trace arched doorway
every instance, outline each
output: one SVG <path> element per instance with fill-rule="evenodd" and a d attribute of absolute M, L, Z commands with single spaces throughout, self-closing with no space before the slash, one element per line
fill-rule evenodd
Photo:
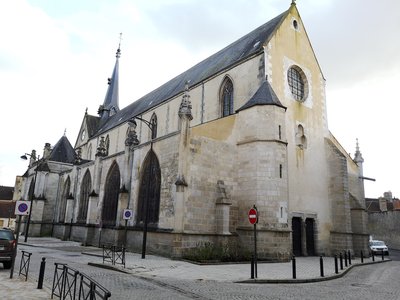
<path fill-rule="evenodd" d="M 102 221 L 103 225 L 108 226 L 115 226 L 116 222 L 119 195 L 120 183 L 120 172 L 117 163 L 113 163 L 108 173 L 106 181 L 105 191 L 103 204 L 102 217 Z"/>
<path fill-rule="evenodd" d="M 138 204 L 137 215 L 137 225 L 143 225 L 147 212 L 147 220 L 149 225 L 155 227 L 157 225 L 159 218 L 160 194 L 161 182 L 161 171 L 160 167 L 159 162 L 154 152 L 151 150 L 146 157 L 142 167 L 143 171 L 141 175 L 141 180 L 140 184 Z"/>

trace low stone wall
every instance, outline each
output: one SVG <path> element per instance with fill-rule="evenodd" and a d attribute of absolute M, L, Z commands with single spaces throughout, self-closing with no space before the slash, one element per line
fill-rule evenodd
<path fill-rule="evenodd" d="M 400 225 L 400 211 L 387 211 L 389 212 L 373 213 L 369 214 L 368 228 L 371 235 L 373 239 L 382 240 L 391 248 L 396 249 L 400 249 L 400 236 L 398 232 Z"/>

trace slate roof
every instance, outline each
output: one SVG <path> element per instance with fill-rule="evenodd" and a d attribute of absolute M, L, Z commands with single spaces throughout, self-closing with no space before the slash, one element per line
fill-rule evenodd
<path fill-rule="evenodd" d="M 13 199 L 14 187 L 2 186 L 0 186 L 0 200 L 11 200 Z"/>
<path fill-rule="evenodd" d="M 115 112 L 119 111 L 119 92 L 118 88 L 119 78 L 119 65 L 120 49 L 118 48 L 116 55 L 116 61 L 113 72 L 112 76 L 109 80 L 109 83 L 103 106 L 104 111 L 101 113 L 100 122 L 102 123 L 106 121 L 109 117 L 109 116 L 114 114 L 111 110 L 115 109 Z"/>
<path fill-rule="evenodd" d="M 60 140 L 56 143 L 51 152 L 50 156 L 48 160 L 51 161 L 55 161 L 65 163 L 73 163 L 75 159 L 75 152 L 72 146 L 66 136 L 62 136 Z"/>
<path fill-rule="evenodd" d="M 254 95 L 250 98 L 248 102 L 238 109 L 237 112 L 258 105 L 275 105 L 286 109 L 286 107 L 282 105 L 280 101 L 275 93 L 272 88 L 268 81 L 265 80 L 261 85 Z"/>
<path fill-rule="evenodd" d="M 89 115 L 86 115 L 86 121 L 88 133 L 88 138 L 90 138 L 95 135 L 96 132 L 99 127 L 100 121 L 100 117 L 93 116 Z"/>
<path fill-rule="evenodd" d="M 288 15 L 289 9 L 273 19 L 244 36 L 213 55 L 172 79 L 163 85 L 124 108 L 114 115 L 110 117 L 106 123 L 102 125 L 94 136 L 100 135 L 108 130 L 125 122 L 131 117 L 139 115 L 173 97 L 184 91 L 186 81 L 189 79 L 192 87 L 211 77 L 258 53 L 262 53 L 264 43 L 270 39 L 283 20 Z"/>

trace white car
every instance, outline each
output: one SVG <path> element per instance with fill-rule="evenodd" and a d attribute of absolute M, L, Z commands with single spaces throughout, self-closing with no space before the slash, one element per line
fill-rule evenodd
<path fill-rule="evenodd" d="M 371 240 L 369 243 L 369 245 L 370 251 L 374 253 L 374 254 L 378 254 L 378 255 L 382 253 L 382 251 L 383 251 L 385 255 L 389 255 L 389 251 L 388 248 L 384 242 L 379 240 Z"/>

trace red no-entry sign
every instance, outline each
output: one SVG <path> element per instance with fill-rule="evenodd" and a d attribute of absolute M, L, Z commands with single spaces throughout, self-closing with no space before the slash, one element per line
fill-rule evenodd
<path fill-rule="evenodd" d="M 255 224 L 257 223 L 258 218 L 257 214 L 257 210 L 255 208 L 251 208 L 248 213 L 248 218 L 250 223 L 254 225 Z"/>

